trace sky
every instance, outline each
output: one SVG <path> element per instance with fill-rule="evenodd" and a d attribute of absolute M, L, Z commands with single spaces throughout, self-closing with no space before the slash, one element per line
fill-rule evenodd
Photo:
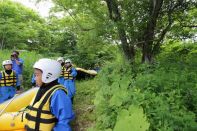
<path fill-rule="evenodd" d="M 49 14 L 50 8 L 54 6 L 54 4 L 50 1 L 52 0 L 47 0 L 42 2 L 36 3 L 36 0 L 12 0 L 18 2 L 29 8 L 30 8 L 39 13 L 42 17 L 46 17 L 50 15 Z"/>

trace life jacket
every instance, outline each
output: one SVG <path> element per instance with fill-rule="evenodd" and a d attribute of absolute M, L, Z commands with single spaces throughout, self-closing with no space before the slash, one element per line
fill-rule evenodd
<path fill-rule="evenodd" d="M 64 76 L 65 70 L 66 70 L 64 65 L 63 67 L 62 65 L 62 71 L 60 75 L 61 76 L 59 77 Z"/>
<path fill-rule="evenodd" d="M 73 80 L 74 79 L 72 75 L 71 74 L 72 67 L 68 67 L 70 68 L 65 68 L 64 73 L 63 77 L 64 75 L 64 79 L 68 80 L 67 79 Z"/>
<path fill-rule="evenodd" d="M 27 131 L 51 131 L 55 125 L 55 124 L 58 120 L 57 119 L 52 113 L 50 109 L 50 100 L 52 96 L 55 92 L 56 91 L 60 89 L 64 91 L 67 95 L 67 91 L 63 86 L 59 85 L 55 85 L 57 86 L 54 86 L 50 89 L 43 95 L 39 101 L 35 102 L 35 104 L 33 104 L 35 100 L 35 97 L 33 100 L 30 105 L 26 108 L 29 109 L 25 117 L 27 121 L 27 125 L 26 123 L 25 128 Z"/>
<path fill-rule="evenodd" d="M 2 76 L 1 80 L 0 81 L 0 87 L 7 86 L 16 86 L 17 81 L 16 76 L 16 75 L 15 71 L 12 70 L 11 74 L 8 74 L 4 71 L 1 72 Z"/>

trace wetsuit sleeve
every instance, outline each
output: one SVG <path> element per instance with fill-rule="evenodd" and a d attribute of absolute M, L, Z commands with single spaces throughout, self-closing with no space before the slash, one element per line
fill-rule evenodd
<path fill-rule="evenodd" d="M 32 86 L 36 86 L 35 77 L 35 75 L 33 73 L 31 80 Z"/>
<path fill-rule="evenodd" d="M 77 72 L 75 68 L 72 68 L 71 74 L 74 78 L 75 77 L 77 76 Z"/>
<path fill-rule="evenodd" d="M 70 98 L 69 98 L 63 90 L 57 90 L 53 95 L 51 99 L 50 106 L 51 111 L 54 116 L 58 119 L 58 122 L 56 123 L 54 128 L 52 129 L 55 131 L 71 131 L 71 126 L 70 128 L 69 122 L 74 118 L 74 114 L 72 110 L 72 106 Z"/>
<path fill-rule="evenodd" d="M 20 65 L 23 65 L 24 64 L 24 60 L 20 59 L 19 60 Z"/>
<path fill-rule="evenodd" d="M 16 90 L 19 90 L 20 89 L 20 84 L 19 78 L 17 72 L 16 74 L 16 87 L 19 88 L 19 89 Z"/>
<path fill-rule="evenodd" d="M 58 82 L 59 84 L 64 85 L 64 77 L 62 76 L 58 78 Z"/>

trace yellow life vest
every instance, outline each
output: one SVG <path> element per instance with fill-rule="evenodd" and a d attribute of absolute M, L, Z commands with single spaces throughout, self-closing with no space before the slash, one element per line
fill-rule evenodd
<path fill-rule="evenodd" d="M 55 125 L 56 121 L 57 123 L 57 118 L 51 113 L 50 108 L 50 101 L 51 97 L 57 90 L 62 89 L 67 95 L 67 91 L 63 86 L 59 85 L 55 85 L 57 86 L 54 86 L 50 89 L 43 95 L 39 101 L 34 104 L 33 105 L 35 98 L 33 100 L 30 105 L 30 106 L 26 107 L 30 110 L 28 111 L 25 117 L 27 120 L 27 124 L 25 126 L 26 130 L 29 131 L 51 131 Z"/>
<path fill-rule="evenodd" d="M 64 73 L 66 69 L 65 70 L 65 66 L 62 66 L 62 71 L 60 77 L 65 75 L 64 74 Z"/>
<path fill-rule="evenodd" d="M 63 71 L 64 76 L 63 74 L 64 78 L 64 79 L 68 79 L 73 80 L 74 79 L 72 75 L 71 76 L 71 71 L 72 67 L 68 67 L 70 68 L 65 68 L 64 73 Z"/>
<path fill-rule="evenodd" d="M 5 86 L 16 86 L 17 81 L 16 77 L 16 73 L 12 70 L 11 74 L 10 75 L 8 74 L 4 71 L 1 72 L 2 76 L 1 80 L 0 81 L 0 87 Z"/>

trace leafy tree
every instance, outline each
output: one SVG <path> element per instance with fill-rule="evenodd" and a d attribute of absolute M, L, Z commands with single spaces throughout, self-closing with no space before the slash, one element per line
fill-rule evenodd
<path fill-rule="evenodd" d="M 37 43 L 42 43 L 46 42 L 46 34 L 43 39 L 43 37 L 42 37 L 46 32 L 45 28 L 44 27 L 44 20 L 40 18 L 40 16 L 36 13 L 30 9 L 29 9 L 18 3 L 9 1 L 10 0 L 5 0 L 7 1 L 0 1 L 0 49 L 11 49 L 15 48 L 24 49 L 35 49 Z"/>
<path fill-rule="evenodd" d="M 110 40 L 111 43 L 116 42 L 121 42 L 121 46 L 125 55 L 129 60 L 134 61 L 137 48 L 141 48 L 142 62 L 152 63 L 156 54 L 160 51 L 160 48 L 164 40 L 166 35 L 169 36 L 174 32 L 178 32 L 182 27 L 185 28 L 182 32 L 182 34 L 177 33 L 179 38 L 183 36 L 187 38 L 194 36 L 196 31 L 194 28 L 196 28 L 196 18 L 191 16 L 196 13 L 196 1 L 192 0 L 184 1 L 186 0 L 148 0 L 150 1 L 144 0 L 140 1 L 130 0 L 119 1 L 115 0 L 99 0 L 91 1 L 85 0 L 81 1 L 81 0 L 76 1 L 72 0 L 67 1 L 61 0 L 53 0 L 57 6 L 59 10 L 63 10 L 76 20 L 80 30 L 84 31 L 88 31 L 93 28 L 100 35 L 98 36 L 106 40 Z M 81 15 L 88 24 L 84 24 L 79 18 Z M 192 33 L 187 34 L 191 30 L 187 28 L 192 28 Z M 89 21 L 93 22 L 95 24 L 90 24 Z M 188 19 L 183 19 L 186 15 Z"/>
<path fill-rule="evenodd" d="M 65 57 L 73 59 L 78 66 L 83 67 L 94 67 L 95 64 L 102 64 L 105 60 L 109 60 L 113 59 L 113 53 L 114 53 L 111 49 L 117 48 L 113 45 L 110 45 L 110 39 L 106 40 L 104 37 L 108 35 L 103 36 L 104 31 L 102 29 L 107 30 L 107 28 L 103 26 L 103 21 L 100 19 L 96 17 L 91 13 L 86 14 L 82 12 L 78 13 L 71 9 L 67 9 L 67 5 L 65 1 L 53 1 L 58 5 L 52 9 L 50 18 L 49 19 L 51 25 L 53 25 L 52 28 L 54 37 L 53 44 L 56 44 L 56 46 L 59 50 L 61 47 L 61 52 Z M 58 13 L 64 11 L 64 17 L 62 18 L 57 18 L 54 13 Z M 77 1 L 76 4 L 78 4 Z M 80 3 L 79 6 L 81 6 Z"/>

